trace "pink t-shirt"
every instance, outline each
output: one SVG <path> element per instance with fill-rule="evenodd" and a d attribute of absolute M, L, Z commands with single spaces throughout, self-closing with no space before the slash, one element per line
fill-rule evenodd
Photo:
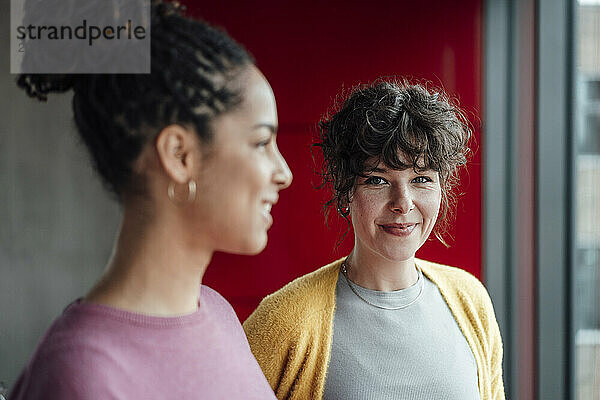
<path fill-rule="evenodd" d="M 138 314 L 100 305 L 76 302 L 72 303 L 52 325 L 42 340 L 29 363 L 18 380 L 9 399 L 59 399 L 63 400 L 82 399 L 248 399 L 276 399 L 258 364 L 252 354 L 240 323 L 230 304 L 214 290 L 202 285 L 198 312 L 180 317 L 155 317 Z"/>

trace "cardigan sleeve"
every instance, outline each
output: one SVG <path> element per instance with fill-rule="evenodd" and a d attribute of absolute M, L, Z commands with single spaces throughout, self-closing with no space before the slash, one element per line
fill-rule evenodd
<path fill-rule="evenodd" d="M 491 375 L 490 379 L 492 400 L 505 400 L 505 395 L 503 381 L 503 367 L 502 363 L 503 357 L 503 348 L 501 336 L 498 324 L 495 315 L 494 309 L 490 297 L 484 288 L 484 300 L 486 311 L 488 341 L 490 345 L 490 355 L 489 359 Z"/>
<path fill-rule="evenodd" d="M 482 336 L 482 340 L 486 342 L 485 349 L 485 357 L 487 365 L 489 384 L 489 393 L 491 400 L 505 400 L 505 395 L 503 381 L 503 368 L 502 364 L 503 356 L 503 347 L 499 327 L 495 315 L 493 304 L 487 290 L 481 282 L 469 274 L 470 286 L 472 289 L 473 300 L 477 309 L 478 318 L 483 329 L 480 333 Z"/>
<path fill-rule="evenodd" d="M 503 356 L 503 347 L 499 327 L 495 315 L 493 304 L 487 290 L 481 282 L 474 277 L 470 277 L 471 285 L 474 290 L 474 299 L 476 304 L 478 304 L 478 316 L 483 328 L 482 335 L 482 340 L 486 340 L 486 357 L 487 368 L 489 372 L 488 376 L 489 382 L 489 394 L 491 400 L 505 400 L 505 395 L 503 381 L 503 368 L 502 364 Z"/>
<path fill-rule="evenodd" d="M 268 381 L 279 400 L 288 399 L 313 399 L 320 398 L 324 376 L 323 370 L 324 366 L 323 347 L 319 345 L 319 336 L 315 331 L 318 325 L 315 321 L 315 315 L 309 312 L 302 312 L 297 309 L 302 308 L 301 303 L 290 304 L 290 298 L 281 298 L 277 293 L 264 299 L 256 310 L 243 324 L 252 351 Z"/>
<path fill-rule="evenodd" d="M 277 313 L 279 312 L 272 302 L 267 298 L 262 301 L 258 307 L 248 318 L 243 325 L 252 352 L 259 364 L 267 380 L 279 399 L 286 398 L 289 391 L 285 384 L 284 376 L 286 372 L 288 360 L 288 354 L 290 351 L 290 344 L 294 339 L 290 337 L 290 333 L 286 326 L 278 323 Z"/>
<path fill-rule="evenodd" d="M 268 381 L 279 400 L 287 399 L 292 400 L 321 399 L 323 391 L 331 343 L 331 335 L 323 334 L 331 329 L 329 315 L 332 311 L 316 312 L 309 307 L 305 312 L 294 312 L 288 310 L 302 307 L 302 303 L 280 305 L 274 306 L 273 299 L 267 298 L 261 303 L 257 309 L 244 323 L 244 328 L 252 351 Z"/>
<path fill-rule="evenodd" d="M 335 288 L 338 276 L 340 259 L 309 274 L 297 279 L 263 300 L 258 307 L 244 323 L 244 327 L 251 349 L 278 399 L 320 399 L 322 396 L 330 353 L 333 327 L 333 317 L 335 306 Z"/>

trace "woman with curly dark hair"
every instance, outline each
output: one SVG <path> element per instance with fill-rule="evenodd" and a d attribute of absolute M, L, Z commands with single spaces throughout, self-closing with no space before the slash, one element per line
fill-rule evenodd
<path fill-rule="evenodd" d="M 272 391 L 251 352 L 240 323 L 230 304 L 213 289 L 200 284 L 214 251 L 253 255 L 265 249 L 268 230 L 272 223 L 271 208 L 277 201 L 279 191 L 290 185 L 292 174 L 276 146 L 277 114 L 273 92 L 247 52 L 223 32 L 203 22 L 185 17 L 177 4 L 154 1 L 151 13 L 151 74 L 139 75 L 21 75 L 17 82 L 29 95 L 44 100 L 49 93 L 73 90 L 74 117 L 79 134 L 91 154 L 97 172 L 122 205 L 122 221 L 114 252 L 102 278 L 86 296 L 72 303 L 50 327 L 11 393 L 10 400 L 29 399 L 275 399 Z"/>
<path fill-rule="evenodd" d="M 462 110 L 441 91 L 422 85 L 378 79 L 374 84 L 357 86 L 337 110 L 320 122 L 320 140 L 314 145 L 322 150 L 324 158 L 321 171 L 324 185 L 330 185 L 334 195 L 324 206 L 332 206 L 354 229 L 354 247 L 349 255 L 296 280 L 265 299 L 244 324 L 252 350 L 279 399 L 504 399 L 502 375 L 502 344 L 492 305 L 486 290 L 477 279 L 465 271 L 416 258 L 415 254 L 432 233 L 444 243 L 444 232 L 451 214 L 458 171 L 467 161 L 470 129 Z"/>

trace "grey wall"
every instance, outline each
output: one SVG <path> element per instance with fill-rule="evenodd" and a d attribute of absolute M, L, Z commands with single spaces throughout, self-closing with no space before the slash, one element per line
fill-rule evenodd
<path fill-rule="evenodd" d="M 0 137 L 0 379 L 10 388 L 33 351 L 37 342 L 56 316 L 75 298 L 82 296 L 100 274 L 109 256 L 119 221 L 120 214 L 118 205 L 108 197 L 91 168 L 87 154 L 74 129 L 69 94 L 52 96 L 46 104 L 30 99 L 15 84 L 15 76 L 9 74 L 9 1 L 0 1 Z"/>

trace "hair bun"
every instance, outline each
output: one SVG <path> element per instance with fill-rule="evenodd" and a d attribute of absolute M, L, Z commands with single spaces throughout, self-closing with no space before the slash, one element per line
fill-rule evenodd
<path fill-rule="evenodd" d="M 161 18 L 167 17 L 173 15 L 183 15 L 186 9 L 185 5 L 182 4 L 177 1 L 173 1 L 153 0 L 151 4 L 151 8 L 152 20 L 156 17 Z"/>
<path fill-rule="evenodd" d="M 18 86 L 26 91 L 29 96 L 36 98 L 41 101 L 47 101 L 47 93 L 62 93 L 67 91 L 74 87 L 77 79 L 74 75 L 66 74 L 22 74 L 18 77 L 17 84 Z"/>

